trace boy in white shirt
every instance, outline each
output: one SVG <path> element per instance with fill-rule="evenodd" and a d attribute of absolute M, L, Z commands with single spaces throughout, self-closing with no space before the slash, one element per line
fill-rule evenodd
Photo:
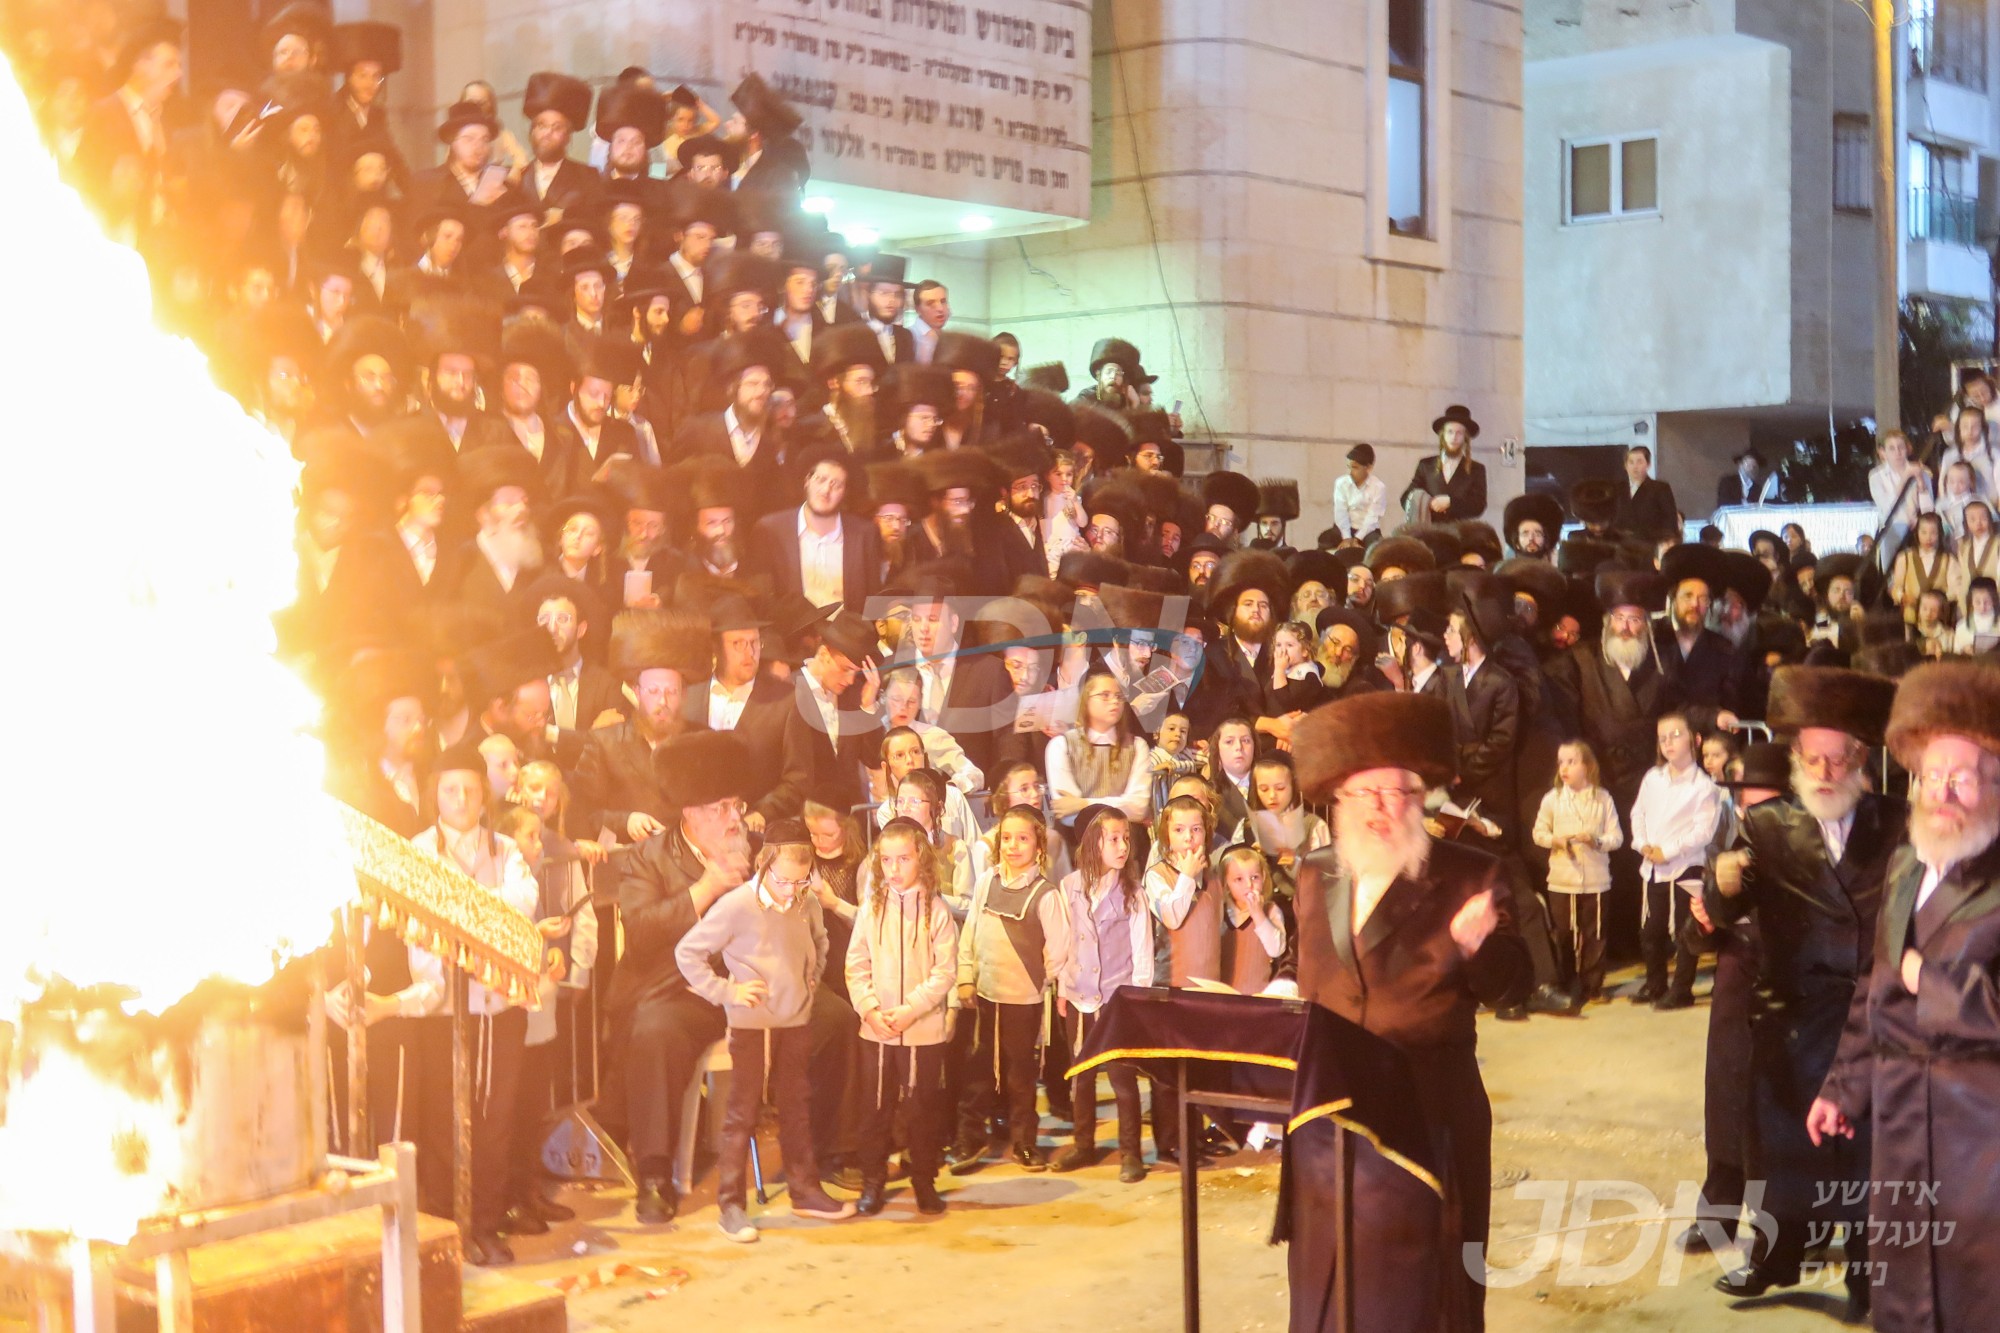
<path fill-rule="evenodd" d="M 1660 764 L 1645 774 L 1630 814 L 1631 842 L 1640 857 L 1643 884 L 1642 945 L 1647 971 L 1647 982 L 1633 1000 L 1663 1009 L 1690 1007 L 1698 957 L 1681 935 L 1691 917 L 1690 900 L 1700 893 L 1707 851 L 1715 836 L 1721 808 L 1721 791 L 1696 762 L 1696 736 L 1684 713 L 1670 712 L 1658 719 L 1657 732 Z M 1667 962 L 1670 951 L 1674 960 L 1671 989 L 1667 983 Z"/>
<path fill-rule="evenodd" d="M 1336 481 L 1333 498 L 1334 526 L 1341 534 L 1343 544 L 1353 541 L 1366 546 L 1379 537 L 1386 506 L 1386 485 L 1372 474 L 1376 454 L 1371 445 L 1364 442 L 1355 445 L 1348 452 L 1348 475 Z"/>

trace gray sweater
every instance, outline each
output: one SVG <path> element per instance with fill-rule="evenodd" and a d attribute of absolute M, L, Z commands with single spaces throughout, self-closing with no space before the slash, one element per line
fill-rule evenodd
<path fill-rule="evenodd" d="M 675 950 L 676 962 L 694 992 L 724 1010 L 729 1028 L 778 1029 L 805 1026 L 829 951 L 822 909 L 815 896 L 802 893 L 789 910 L 779 911 L 762 897 L 761 878 L 755 878 L 720 897 L 682 938 Z M 738 1006 L 732 999 L 732 982 L 763 981 L 771 993 L 760 1005 Z"/>

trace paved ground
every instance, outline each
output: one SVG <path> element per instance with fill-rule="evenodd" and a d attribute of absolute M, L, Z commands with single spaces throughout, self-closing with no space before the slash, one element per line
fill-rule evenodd
<path fill-rule="evenodd" d="M 762 1242 L 739 1248 L 717 1234 L 712 1196 L 698 1193 L 670 1228 L 638 1228 L 626 1192 L 569 1196 L 584 1216 L 548 1237 L 517 1242 L 519 1277 L 547 1280 L 622 1261 L 687 1275 L 655 1279 L 634 1273 L 570 1298 L 575 1330 L 721 1329 L 914 1327 L 935 1322 L 952 1329 L 1095 1333 L 1179 1327 L 1178 1176 L 1160 1168 L 1137 1186 L 1117 1183 L 1115 1159 L 1090 1170 L 1060 1177 L 997 1166 L 945 1186 L 951 1209 L 942 1219 L 921 1218 L 900 1188 L 881 1219 L 834 1224 L 791 1221 L 780 1196 L 760 1211 Z M 1845 1298 L 1837 1279 L 1815 1290 L 1733 1306 L 1710 1286 L 1718 1261 L 1689 1259 L 1676 1271 L 1658 1226 L 1629 1221 L 1573 1232 L 1567 1256 L 1544 1241 L 1547 1263 L 1530 1264 L 1546 1207 L 1555 1207 L 1555 1225 L 1574 1223 L 1575 1181 L 1628 1181 L 1626 1202 L 1600 1202 L 1592 1218 L 1635 1218 L 1649 1192 L 1670 1207 L 1679 1181 L 1697 1185 L 1702 1172 L 1700 1075 L 1707 1009 L 1659 1013 L 1620 1002 L 1591 1008 L 1578 1020 L 1539 1017 L 1524 1025 L 1481 1021 L 1482 1056 L 1496 1111 L 1493 1266 L 1539 1268 L 1490 1291 L 1487 1322 L 1501 1333 L 1545 1333 L 1731 1329 L 1768 1333 L 1836 1329 Z M 1287 1311 L 1283 1252 L 1265 1244 L 1276 1198 L 1277 1157 L 1269 1153 L 1236 1158 L 1202 1176 L 1204 1326 L 1211 1330 L 1283 1330 Z"/>

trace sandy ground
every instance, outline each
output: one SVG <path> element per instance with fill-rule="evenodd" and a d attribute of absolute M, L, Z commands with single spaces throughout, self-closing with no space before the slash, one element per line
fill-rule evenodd
<path fill-rule="evenodd" d="M 1115 1159 L 1070 1175 L 1030 1174 L 999 1164 L 944 1184 L 951 1210 L 940 1219 L 921 1218 L 899 1184 L 883 1217 L 842 1223 L 792 1221 L 776 1180 L 772 1205 L 750 1210 L 763 1229 L 760 1244 L 734 1246 L 716 1232 L 711 1173 L 671 1227 L 637 1227 L 627 1191 L 565 1193 L 582 1215 L 548 1237 L 517 1240 L 516 1277 L 546 1280 L 622 1261 L 662 1270 L 659 1280 L 633 1273 L 569 1298 L 573 1330 L 722 1329 L 920 1327 L 1097 1333 L 1179 1327 L 1179 1176 L 1161 1167 L 1136 1186 L 1117 1183 Z M 1591 1007 L 1581 1019 L 1539 1017 L 1519 1025 L 1481 1019 L 1481 1051 L 1496 1116 L 1492 1265 L 1540 1269 L 1489 1292 L 1488 1327 L 1506 1332 L 1741 1329 L 1764 1333 L 1835 1329 L 1846 1301 L 1838 1279 L 1755 1302 L 1733 1303 L 1711 1288 L 1719 1260 L 1707 1255 L 1677 1263 L 1659 1226 L 1630 1220 L 1573 1232 L 1568 1256 L 1546 1241 L 1547 1263 L 1531 1263 L 1546 1207 L 1559 1225 L 1576 1222 L 1576 1181 L 1627 1181 L 1627 1200 L 1598 1203 L 1591 1218 L 1636 1218 L 1649 1192 L 1670 1208 L 1679 1182 L 1700 1183 L 1701 1073 L 1707 1006 L 1665 1014 L 1621 1002 Z M 1266 1244 L 1277 1192 L 1275 1153 L 1236 1156 L 1203 1174 L 1200 1199 L 1204 1328 L 1211 1330 L 1282 1330 L 1287 1311 L 1284 1252 Z"/>

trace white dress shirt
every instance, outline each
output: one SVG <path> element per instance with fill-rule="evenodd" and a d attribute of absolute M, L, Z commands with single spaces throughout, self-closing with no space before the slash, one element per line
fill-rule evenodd
<path fill-rule="evenodd" d="M 923 687 L 923 699 L 919 712 L 920 719 L 928 723 L 936 724 L 948 697 L 950 686 L 955 670 L 956 656 L 947 656 L 919 659 L 915 664 Z"/>
<path fill-rule="evenodd" d="M 830 534 L 822 535 L 811 529 L 807 507 L 802 504 L 798 512 L 797 532 L 800 548 L 800 569 L 803 595 L 816 607 L 844 602 L 844 520 L 837 520 Z"/>
<path fill-rule="evenodd" d="M 1654 883 L 1672 882 L 1685 872 L 1702 865 L 1720 819 L 1720 790 L 1697 764 L 1690 764 L 1685 772 L 1677 774 L 1665 766 L 1655 766 L 1645 774 L 1631 812 L 1632 845 L 1635 849 L 1656 846 L 1667 859 L 1658 863 L 1642 862 L 1643 878 Z"/>
<path fill-rule="evenodd" d="M 708 726 L 713 731 L 734 730 L 738 725 L 755 683 L 754 679 L 734 690 L 721 684 L 719 680 L 711 679 L 708 698 Z"/>
<path fill-rule="evenodd" d="M 1829 867 L 1837 865 L 1843 857 L 1851 832 L 1855 813 L 1851 810 L 1842 818 L 1837 821 L 1817 820 L 1825 847 Z"/>
<path fill-rule="evenodd" d="M 1335 482 L 1333 503 L 1335 527 L 1345 536 L 1359 537 L 1380 529 L 1386 512 L 1386 485 L 1371 473 L 1366 482 L 1357 487 L 1350 476 L 1343 476 Z M 1344 598 L 1345 588 L 1340 591 Z"/>
<path fill-rule="evenodd" d="M 724 409 L 723 418 L 733 455 L 739 467 L 748 465 L 754 458 L 757 452 L 761 431 L 744 430 L 732 407 Z"/>
<path fill-rule="evenodd" d="M 668 262 L 685 285 L 691 298 L 698 303 L 704 299 L 704 276 L 701 269 L 689 263 L 679 251 L 675 251 L 669 258 Z"/>
<path fill-rule="evenodd" d="M 427 585 L 433 576 L 437 561 L 438 545 L 434 532 L 421 526 L 413 527 L 398 524 L 398 534 L 415 567 L 421 583 Z"/>

